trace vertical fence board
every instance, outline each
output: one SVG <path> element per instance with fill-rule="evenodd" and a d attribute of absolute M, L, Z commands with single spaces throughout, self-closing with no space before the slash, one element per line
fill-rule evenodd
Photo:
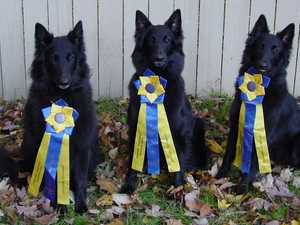
<path fill-rule="evenodd" d="M 234 84 L 239 70 L 241 59 L 242 54 L 244 47 L 244 43 L 247 36 L 248 30 L 249 6 L 249 1 L 231 0 L 233 1 L 226 1 L 225 18 L 224 41 L 223 57 L 222 80 L 221 87 L 221 91 L 230 94 L 234 94 Z"/>
<path fill-rule="evenodd" d="M 128 97 L 129 96 L 128 89 L 128 85 L 131 78 L 135 70 L 132 63 L 131 56 L 132 53 L 135 45 L 134 40 L 135 24 L 135 20 L 136 10 L 140 10 L 141 11 L 146 15 L 148 14 L 148 0 L 128 0 L 124 1 L 124 87 L 123 94 L 124 98 Z M 131 7 L 134 5 L 136 7 Z"/>
<path fill-rule="evenodd" d="M 169 18 L 173 11 L 173 0 L 150 0 L 149 3 L 149 18 L 151 22 L 153 25 L 162 24 Z"/>
<path fill-rule="evenodd" d="M 27 1 L 23 1 L 24 13 L 24 33 L 25 55 L 25 65 L 26 81 L 26 85 L 27 89 L 29 88 L 31 83 L 30 72 L 30 67 L 33 59 L 35 46 L 34 48 L 35 42 L 34 36 L 35 34 L 35 25 L 37 22 L 42 24 L 46 27 L 48 27 L 48 16 L 47 3 L 46 1 L 36 0 L 25 0 Z"/>
<path fill-rule="evenodd" d="M 221 77 L 222 46 L 223 36 L 224 3 L 224 0 L 212 0 L 210 1 L 201 1 L 200 6 L 199 41 L 198 53 L 197 90 L 197 94 L 202 96 L 213 90 L 220 91 Z"/>
<path fill-rule="evenodd" d="M 276 19 L 275 28 L 276 32 L 279 32 L 283 30 L 287 25 L 291 23 L 295 23 L 295 30 L 296 28 L 295 35 L 293 41 L 293 49 L 290 60 L 289 66 L 287 70 L 287 81 L 289 89 L 290 92 L 296 94 L 294 95 L 298 95 L 300 94 L 300 90 L 299 88 L 300 83 L 299 78 L 295 77 L 296 65 L 296 60 L 298 43 L 299 25 L 299 19 L 300 1 L 298 0 L 278 0 L 277 3 L 277 8 Z M 294 82 L 296 78 L 297 88 L 294 89 Z M 297 20 L 294 19 L 297 18 Z"/>
<path fill-rule="evenodd" d="M 22 97 L 26 97 L 25 74 L 25 66 L 24 47 L 23 43 L 24 39 L 23 30 L 22 2 L 18 0 L 1 0 L 0 15 L 0 29 L 1 51 L 2 73 L 3 77 L 2 82 L 3 91 L 2 89 L 3 96 L 2 97 L 6 99 L 14 99 Z"/>
<path fill-rule="evenodd" d="M 122 74 L 123 70 L 122 65 L 123 61 L 122 40 L 122 28 L 123 24 L 122 17 L 122 9 L 123 5 L 122 1 L 117 1 L 103 0 L 99 2 L 99 15 L 100 19 L 99 24 L 99 44 L 100 48 L 99 57 L 99 92 L 100 96 L 118 97 L 122 96 L 123 84 L 123 78 Z"/>
<path fill-rule="evenodd" d="M 97 7 L 97 1 L 93 0 L 85 0 L 83 5 L 81 0 L 73 0 L 74 20 L 74 25 L 80 20 L 82 21 L 83 25 L 85 44 L 87 56 L 87 61 L 89 65 L 91 70 L 91 74 L 90 81 L 92 86 L 93 92 L 93 99 L 98 101 L 99 95 L 99 90 L 98 83 L 99 85 L 98 74 L 99 74 L 98 69 L 98 62 L 99 64 L 98 55 L 98 25 L 97 14 L 98 16 Z"/>
<path fill-rule="evenodd" d="M 65 35 L 73 28 L 72 9 L 72 1 L 68 0 L 48 0 L 49 16 L 49 30 L 54 33 L 54 36 L 60 36 Z"/>
<path fill-rule="evenodd" d="M 276 2 L 273 0 L 263 0 L 265 1 L 257 0 L 252 0 L 251 4 L 250 19 L 249 33 L 252 29 L 255 23 L 261 14 L 263 14 L 265 15 L 267 20 L 270 33 L 274 33 L 275 13 L 276 6 Z"/>
<path fill-rule="evenodd" d="M 282 30 L 290 23 L 295 23 L 295 33 L 292 56 L 291 56 L 287 79 L 289 90 L 296 96 L 300 96 L 300 81 L 299 32 L 300 0 L 248 0 L 244 1 L 236 0 L 163 0 L 126 0 L 120 1 L 100 0 L 2 0 L 0 10 L 0 78 L 0 96 L 8 100 L 27 96 L 27 91 L 31 83 L 29 73 L 34 51 L 34 29 L 36 21 L 42 24 L 56 36 L 66 35 L 79 20 L 83 21 L 88 63 L 91 69 L 91 82 L 94 92 L 94 100 L 104 97 L 128 97 L 127 85 L 134 71 L 131 59 L 131 55 L 134 48 L 135 12 L 138 9 L 145 13 L 153 24 L 163 24 L 177 7 L 181 9 L 184 35 L 185 66 L 182 74 L 185 81 L 187 94 L 205 95 L 213 90 L 223 92 L 230 95 L 234 93 L 234 85 L 240 64 L 246 38 L 261 13 L 266 16 L 271 34 Z"/>
<path fill-rule="evenodd" d="M 197 38 L 198 30 L 198 16 L 199 0 L 175 0 L 175 9 L 179 8 L 181 10 L 182 22 L 182 28 L 184 33 L 184 39 L 183 50 L 185 54 L 185 62 L 184 69 L 182 75 L 185 81 L 185 85 L 186 91 L 189 94 L 195 95 L 196 89 L 196 80 L 197 54 L 197 50 L 198 36 Z"/>

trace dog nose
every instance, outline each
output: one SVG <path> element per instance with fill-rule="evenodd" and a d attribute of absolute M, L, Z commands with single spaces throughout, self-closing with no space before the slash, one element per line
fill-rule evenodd
<path fill-rule="evenodd" d="M 156 57 L 156 61 L 161 62 L 165 59 L 164 58 L 162 55 L 160 55 Z"/>
<path fill-rule="evenodd" d="M 261 69 L 265 70 L 267 67 L 267 63 L 265 62 L 261 62 L 259 65 L 259 69 Z"/>

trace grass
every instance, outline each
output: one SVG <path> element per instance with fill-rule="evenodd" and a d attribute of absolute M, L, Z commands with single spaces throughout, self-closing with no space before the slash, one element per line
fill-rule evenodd
<path fill-rule="evenodd" d="M 186 215 L 187 208 L 181 201 L 173 199 L 167 192 L 174 179 L 168 175 L 166 179 L 156 180 L 145 190 L 138 192 L 138 196 L 142 200 L 141 204 L 126 205 L 122 207 L 126 210 L 121 215 L 115 215 L 115 221 L 110 224 L 123 224 L 138 225 L 145 224 L 150 225 L 163 224 L 167 224 L 166 218 L 173 218 L 181 221 L 182 224 L 191 224 L 194 218 Z M 267 221 L 276 220 L 283 222 L 288 210 L 292 206 L 290 202 L 283 198 L 277 198 L 272 201 L 276 202 L 276 208 L 271 210 L 264 210 L 252 211 L 244 208 L 240 211 L 242 202 L 233 203 L 229 208 L 221 211 L 218 207 L 218 198 L 210 188 L 211 182 L 209 178 L 205 182 L 201 181 L 200 187 L 204 187 L 196 199 L 210 206 L 214 211 L 215 217 L 207 218 L 209 224 L 232 224 L 232 222 L 240 225 L 259 224 L 263 221 L 262 217 L 267 218 Z M 195 98 L 188 96 L 194 110 L 194 114 L 205 118 L 207 126 L 206 138 L 215 140 L 220 144 L 227 139 L 227 135 L 226 130 L 229 124 L 228 115 L 232 101 L 232 97 L 216 92 L 212 92 L 207 98 Z M 96 201 L 108 192 L 98 189 L 92 192 L 88 196 L 89 207 L 99 210 L 99 214 L 92 214 L 88 213 L 82 214 L 75 214 L 73 205 L 68 206 L 68 214 L 65 216 L 60 216 L 58 221 L 54 224 L 67 224 L 79 225 L 88 224 L 100 224 L 101 214 L 107 209 L 111 208 L 111 205 L 96 206 Z M 98 117 L 109 114 L 109 118 L 115 122 L 120 122 L 126 125 L 126 115 L 128 100 L 104 98 L 94 104 Z M 151 209 L 152 205 L 159 205 L 163 215 L 159 217 L 152 217 L 146 214 L 145 209 Z M 252 188 L 248 194 L 248 198 L 262 198 L 270 202 L 272 202 L 267 195 Z M 237 183 L 241 175 L 240 170 L 233 166 L 228 175 L 232 183 Z M 118 163 L 108 158 L 107 163 L 109 170 L 113 170 Z M 289 183 L 289 188 L 298 196 L 300 196 L 300 190 Z M 212 154 L 210 162 L 215 162 L 217 157 L 223 157 L 223 153 L 219 154 Z M 7 224 L 8 216 L 7 214 L 0 218 L 0 224 Z M 25 224 L 21 220 L 22 216 L 16 214 L 15 224 Z M 120 183 L 121 177 L 118 175 L 111 178 Z M 118 134 L 111 134 L 111 137 L 119 141 Z M 300 171 L 297 170 L 293 172 L 293 176 L 300 176 Z M 143 180 L 147 176 L 143 174 L 139 174 L 139 179 Z M 19 105 L 23 103 L 22 101 L 16 101 L 11 105 Z M 6 208 L 2 206 L 2 210 L 5 212 Z M 118 148 L 122 144 L 127 143 L 118 143 Z M 96 186 L 95 182 L 89 185 Z M 226 192 L 233 193 L 232 189 Z M 26 224 L 38 224 L 34 222 Z M 298 216 L 300 211 L 296 210 Z M 108 224 L 108 222 L 103 222 L 103 224 Z M 210 164 L 208 168 L 212 168 Z M 111 150 L 108 147 L 107 151 Z"/>

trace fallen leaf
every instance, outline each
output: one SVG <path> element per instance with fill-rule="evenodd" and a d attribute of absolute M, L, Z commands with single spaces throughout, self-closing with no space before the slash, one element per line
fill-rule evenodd
<path fill-rule="evenodd" d="M 34 220 L 40 224 L 47 225 L 49 224 L 53 224 L 59 221 L 58 215 L 55 213 L 51 214 L 47 215 L 47 214 L 40 217 L 34 218 Z"/>
<path fill-rule="evenodd" d="M 207 219 L 205 218 L 201 218 L 199 219 L 195 219 L 192 221 L 192 225 L 208 225 L 209 224 Z"/>
<path fill-rule="evenodd" d="M 280 178 L 285 182 L 288 182 L 292 180 L 292 173 L 289 168 L 285 168 L 287 169 L 282 170 L 280 174 Z"/>
<path fill-rule="evenodd" d="M 214 139 L 208 140 L 210 139 L 206 139 L 210 144 L 209 149 L 210 147 L 210 150 L 216 153 L 221 153 L 223 149 Z"/>
<path fill-rule="evenodd" d="M 124 225 L 125 223 L 119 219 L 117 219 L 119 218 L 115 219 L 106 225 Z"/>
<path fill-rule="evenodd" d="M 300 188 L 300 177 L 295 177 L 293 180 L 293 186 L 298 187 L 296 188 Z"/>
<path fill-rule="evenodd" d="M 169 219 L 167 219 L 166 222 L 167 225 L 182 225 L 184 224 L 180 221 L 182 220 L 178 220 L 171 218 Z"/>
<path fill-rule="evenodd" d="M 217 161 L 212 167 L 210 171 L 208 172 L 214 177 L 217 175 L 218 171 L 219 171 Z"/>
<path fill-rule="evenodd" d="M 36 210 L 37 212 L 37 207 L 36 205 L 30 206 L 26 206 L 16 205 L 16 208 L 19 214 L 24 214 L 26 216 L 35 216 Z"/>
<path fill-rule="evenodd" d="M 287 197 L 291 198 L 296 197 L 295 193 L 290 191 L 287 187 L 282 186 L 277 188 L 277 187 L 274 186 L 270 188 L 266 188 L 266 192 L 269 196 L 274 197 L 274 196 L 283 197 Z"/>
<path fill-rule="evenodd" d="M 129 204 L 133 202 L 129 199 L 129 196 L 125 194 L 121 194 L 113 193 L 112 196 L 112 200 L 119 206 L 121 206 L 123 204 Z"/>
<path fill-rule="evenodd" d="M 98 178 L 96 183 L 99 185 L 101 190 L 104 190 L 110 193 L 114 193 L 118 192 L 118 187 L 116 185 L 116 181 L 112 179 L 107 178 L 103 175 L 101 174 Z"/>
<path fill-rule="evenodd" d="M 213 212 L 213 211 L 209 205 L 204 203 L 201 207 L 200 210 L 200 215 L 203 217 L 210 216 Z"/>
<path fill-rule="evenodd" d="M 111 209 L 105 209 L 107 210 L 103 212 L 100 216 L 100 221 L 107 221 L 105 222 L 112 221 L 114 219 L 113 210 Z"/>
<path fill-rule="evenodd" d="M 100 210 L 94 209 L 90 209 L 89 208 L 88 213 L 95 215 L 98 215 L 100 212 Z"/>
<path fill-rule="evenodd" d="M 202 207 L 203 203 L 197 200 L 193 200 L 195 201 L 186 201 L 185 206 L 186 204 L 186 206 L 190 211 L 198 213 L 200 212 L 200 208 Z"/>
<path fill-rule="evenodd" d="M 16 193 L 17 197 L 21 199 L 22 201 L 23 199 L 27 194 L 27 193 L 26 189 L 23 185 L 21 189 L 19 188 L 14 189 L 16 190 Z"/>
<path fill-rule="evenodd" d="M 100 197 L 100 198 L 96 200 L 96 204 L 97 206 L 112 205 L 113 203 L 111 196 L 112 195 L 106 194 Z"/>
<path fill-rule="evenodd" d="M 125 212 L 125 209 L 123 207 L 119 206 L 112 206 L 112 208 L 110 209 L 112 209 L 114 214 L 119 215 Z"/>
<path fill-rule="evenodd" d="M 218 198 L 218 208 L 223 211 L 228 208 L 231 204 L 229 203 L 227 203 L 226 199 L 222 199 L 221 202 Z"/>
<path fill-rule="evenodd" d="M 118 153 L 118 147 L 114 148 L 110 150 L 109 150 L 108 154 L 111 159 L 115 159 Z"/>
<path fill-rule="evenodd" d="M 253 210 L 252 211 L 264 209 L 267 211 L 269 211 L 272 206 L 273 208 L 273 204 L 261 198 L 255 198 L 250 200 L 246 203 L 251 206 L 249 207 Z"/>
<path fill-rule="evenodd" d="M 152 208 L 151 209 L 147 208 L 146 208 L 145 212 L 148 216 L 153 217 L 161 217 L 163 215 L 163 211 L 160 210 L 160 206 L 158 205 L 152 205 Z"/>

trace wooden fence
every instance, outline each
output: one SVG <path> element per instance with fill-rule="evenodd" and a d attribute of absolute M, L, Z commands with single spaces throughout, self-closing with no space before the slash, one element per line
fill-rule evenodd
<path fill-rule="evenodd" d="M 195 95 L 204 95 L 212 91 L 223 92 L 230 94 L 234 91 L 233 86 L 240 64 L 242 52 L 247 34 L 261 13 L 266 15 L 271 32 L 274 33 L 281 30 L 290 23 L 295 23 L 296 29 L 294 40 L 294 48 L 288 71 L 288 83 L 290 91 L 296 96 L 300 95 L 299 62 L 299 26 L 300 0 L 0 0 L 0 97 L 8 100 L 27 96 L 28 88 L 31 82 L 29 74 L 34 48 L 34 27 L 36 22 L 41 23 L 57 36 L 67 34 L 79 20 L 83 21 L 88 62 L 92 70 L 91 82 L 93 87 L 95 100 L 104 97 L 121 97 L 125 98 L 128 96 L 127 87 L 129 79 L 134 72 L 130 56 L 134 47 L 133 37 L 135 26 L 135 11 L 138 9 L 144 12 L 150 19 L 153 24 L 163 24 L 175 9 L 181 8 L 184 34 L 185 67 L 183 74 L 185 80 L 187 93 Z"/>

